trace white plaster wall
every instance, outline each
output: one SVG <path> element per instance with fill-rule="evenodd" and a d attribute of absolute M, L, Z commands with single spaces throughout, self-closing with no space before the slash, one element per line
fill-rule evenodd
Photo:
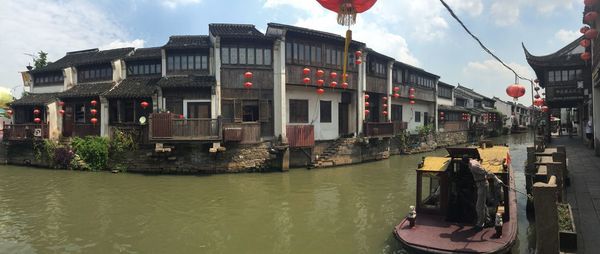
<path fill-rule="evenodd" d="M 61 109 L 57 102 L 53 102 L 48 104 L 47 105 L 47 119 L 49 131 L 49 139 L 54 140 L 58 140 L 60 137 L 61 132 L 62 128 L 62 118 L 57 111 Z"/>
<path fill-rule="evenodd" d="M 64 91 L 64 85 L 62 84 L 58 84 L 60 85 L 46 86 L 32 86 L 31 91 L 31 93 L 55 93 Z"/>
<path fill-rule="evenodd" d="M 454 103 L 452 99 L 445 98 L 441 97 L 438 97 L 438 105 L 453 106 L 454 106 Z"/>
<path fill-rule="evenodd" d="M 512 114 L 511 107 L 511 105 L 503 101 L 496 100 L 495 105 L 496 109 L 507 117 L 509 117 L 509 118 L 504 124 L 505 127 L 510 128 L 511 126 L 511 122 L 510 118 Z"/>
<path fill-rule="evenodd" d="M 341 92 L 333 91 L 327 88 L 325 93 L 321 95 L 316 94 L 316 88 L 312 87 L 301 87 L 287 86 L 286 98 L 287 96 L 286 104 L 289 105 L 289 100 L 292 99 L 308 100 L 309 114 L 308 124 L 314 125 L 315 135 L 315 140 L 331 140 L 339 138 L 338 114 L 339 112 L 338 106 L 341 101 Z M 320 100 L 331 101 L 331 117 L 332 123 L 320 123 Z M 289 125 L 302 125 L 307 123 L 289 123 L 289 109 L 287 112 L 287 121 Z"/>
<path fill-rule="evenodd" d="M 424 112 L 428 112 L 428 116 L 434 116 L 431 109 L 431 105 L 417 102 L 413 106 L 408 103 L 402 103 L 403 107 L 403 121 L 408 123 L 408 132 L 414 133 L 417 127 L 424 125 Z M 421 122 L 415 122 L 415 111 L 421 112 Z"/>

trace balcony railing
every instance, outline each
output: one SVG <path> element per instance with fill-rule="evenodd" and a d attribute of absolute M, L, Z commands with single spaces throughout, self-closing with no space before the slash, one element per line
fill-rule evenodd
<path fill-rule="evenodd" d="M 389 137 L 394 136 L 394 123 L 390 122 L 380 122 L 382 123 L 374 122 L 367 122 L 365 123 L 364 124 L 364 133 L 366 137 Z"/>
<path fill-rule="evenodd" d="M 291 148 L 303 148 L 314 147 L 315 144 L 314 127 L 313 125 L 287 125 L 286 131 L 287 133 L 288 143 Z"/>
<path fill-rule="evenodd" d="M 47 124 L 5 124 L 3 131 L 3 138 L 6 140 L 21 140 L 42 139 L 47 139 L 49 136 L 49 130 Z"/>
<path fill-rule="evenodd" d="M 223 123 L 223 140 L 226 141 L 236 142 L 240 142 L 240 144 L 250 144 L 257 143 L 261 141 L 261 124 L 257 122 L 253 122 L 249 123 Z"/>
<path fill-rule="evenodd" d="M 446 121 L 441 123 L 442 128 L 447 132 L 458 131 L 464 131 L 469 130 L 469 122 L 463 121 Z"/>
<path fill-rule="evenodd" d="M 154 113 L 150 115 L 149 128 L 149 139 L 155 141 L 170 141 L 217 141 L 221 140 L 221 119 L 216 119 L 194 118 L 184 119 L 176 118 L 178 115 L 170 113 Z"/>

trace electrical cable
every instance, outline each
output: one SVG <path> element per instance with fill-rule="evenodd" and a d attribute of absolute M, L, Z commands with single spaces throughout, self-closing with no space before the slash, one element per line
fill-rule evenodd
<path fill-rule="evenodd" d="M 508 69 L 515 74 L 515 76 L 522 80 L 527 80 L 531 82 L 534 82 L 530 79 L 524 77 L 520 75 L 512 68 L 506 64 L 497 56 L 481 42 L 481 40 L 470 31 L 466 26 L 454 12 L 451 8 L 444 0 L 439 1 L 443 4 L 450 14 L 463 28 L 473 39 L 477 41 L 477 42 L 484 51 L 489 54 L 496 60 L 501 63 L 504 67 Z"/>

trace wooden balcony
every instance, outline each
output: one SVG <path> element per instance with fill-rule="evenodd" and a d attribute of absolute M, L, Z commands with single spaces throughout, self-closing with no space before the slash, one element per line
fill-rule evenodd
<path fill-rule="evenodd" d="M 364 126 L 363 131 L 365 136 L 368 137 L 393 137 L 395 132 L 394 123 L 390 122 L 367 122 L 362 126 Z"/>
<path fill-rule="evenodd" d="M 261 124 L 257 122 L 253 122 L 249 123 L 223 123 L 223 140 L 227 142 L 238 142 L 241 144 L 252 144 L 257 143 L 261 141 Z"/>
<path fill-rule="evenodd" d="M 290 148 L 303 148 L 314 147 L 315 143 L 314 126 L 312 125 L 287 125 L 286 129 L 288 142 Z"/>
<path fill-rule="evenodd" d="M 170 113 L 154 113 L 150 115 L 149 128 L 149 140 L 154 141 L 220 141 L 222 137 L 221 134 L 221 119 L 189 118 L 191 119 L 183 119 L 177 118 L 178 115 Z"/>
<path fill-rule="evenodd" d="M 45 139 L 49 138 L 49 129 L 47 124 L 5 124 L 3 131 L 3 139 L 13 141 L 22 140 Z"/>

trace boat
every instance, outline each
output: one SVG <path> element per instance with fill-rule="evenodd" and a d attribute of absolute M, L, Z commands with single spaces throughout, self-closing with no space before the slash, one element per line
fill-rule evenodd
<path fill-rule="evenodd" d="M 518 226 L 517 219 L 517 203 L 513 170 L 510 166 L 510 160 L 509 147 L 505 145 L 486 145 L 479 147 L 473 147 L 447 148 L 448 153 L 447 157 L 424 157 L 417 169 L 417 179 L 416 206 L 410 206 L 408 215 L 394 229 L 394 235 L 403 244 L 412 249 L 433 253 L 504 253 L 509 252 L 516 239 Z M 492 216 L 493 227 L 475 228 L 476 214 L 475 210 L 476 196 L 476 190 L 472 174 L 466 165 L 461 162 L 464 155 L 481 160 L 482 166 L 500 178 L 504 183 L 508 184 L 495 189 L 490 181 L 491 190 L 497 190 L 494 200 L 487 199 L 488 210 Z"/>

